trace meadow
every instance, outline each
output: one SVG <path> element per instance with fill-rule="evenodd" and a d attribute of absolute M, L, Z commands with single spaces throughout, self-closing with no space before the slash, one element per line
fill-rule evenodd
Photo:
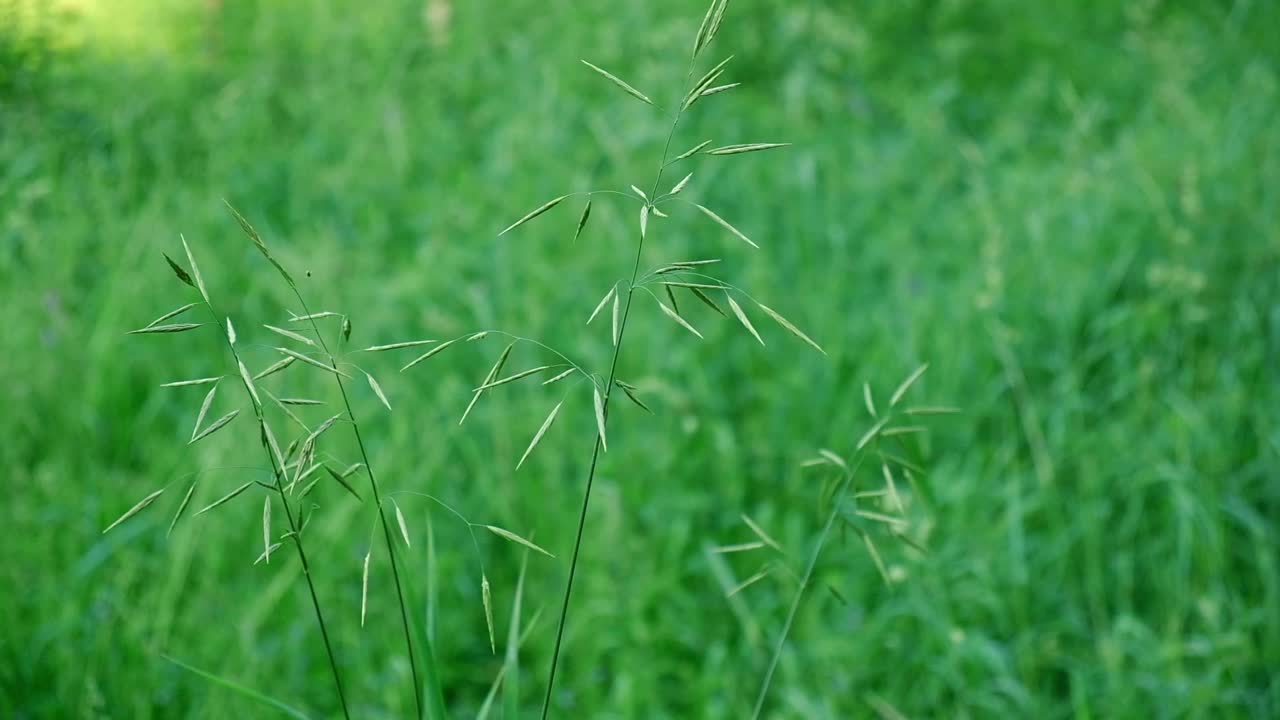
<path fill-rule="evenodd" d="M 753 540 L 744 512 L 798 559 L 817 535 L 823 476 L 802 464 L 824 447 L 848 454 L 870 425 L 863 384 L 882 405 L 902 379 L 927 362 L 912 398 L 963 409 L 903 443 L 919 474 L 907 489 L 910 544 L 880 543 L 887 583 L 856 536 L 835 537 L 789 635 L 766 718 L 1272 718 L 1280 716 L 1280 275 L 1280 4 L 1272 2 L 733 1 L 720 37 L 739 88 L 698 104 L 674 143 L 780 141 L 793 147 L 693 166 L 697 195 L 761 244 L 755 251 L 693 213 L 663 221 L 652 259 L 721 258 L 722 274 L 781 312 L 824 347 L 824 356 L 761 316 L 762 347 L 736 323 L 683 298 L 701 341 L 649 305 L 633 319 L 620 372 L 654 412 L 619 404 L 590 509 L 551 715 L 563 718 L 747 718 L 797 583 L 777 572 L 726 599 L 725 593 L 761 568 L 760 555 L 712 550 Z M 254 223 L 315 308 L 351 314 L 353 347 L 501 328 L 546 342 L 604 373 L 612 351 L 607 323 L 583 324 L 610 284 L 630 272 L 634 205 L 595 201 L 590 227 L 573 239 L 581 203 L 566 203 L 507 236 L 497 234 L 530 209 L 563 192 L 646 182 L 666 137 L 666 121 L 582 66 L 585 57 L 670 104 L 705 6 L 703 0 L 591 3 L 566 0 L 311 2 L 76 0 L 42 15 L 40 0 L 0 0 L 0 457 L 8 488 L 0 508 L 0 718 L 268 718 L 265 707 L 181 668 L 169 656 L 265 692 L 318 718 L 339 713 L 298 565 L 283 551 L 262 565 L 261 501 L 235 501 L 166 531 L 181 490 L 106 535 L 102 530 L 148 492 L 205 468 L 194 504 L 213 503 L 263 460 L 248 422 L 188 446 L 201 394 L 158 385 L 209 374 L 215 335 L 125 336 L 183 300 L 162 253 L 181 258 L 183 235 L 257 367 L 276 359 L 270 330 L 301 310 L 225 209 L 225 198 Z M 361 361 L 381 380 L 391 411 L 362 383 L 351 391 L 380 481 L 402 510 L 412 545 L 399 554 L 434 651 L 451 717 L 475 718 L 500 668 L 523 552 L 414 493 L 435 495 L 472 521 L 511 529 L 557 556 L 527 556 L 518 709 L 537 716 L 596 423 L 589 396 L 574 395 L 523 467 L 515 465 L 558 397 L 534 382 L 486 394 L 461 427 L 458 420 L 501 347 L 465 342 L 408 372 L 380 353 Z M 371 545 L 371 506 L 324 487 L 309 549 L 355 718 L 412 718 L 413 702 L 386 557 L 373 553 L 366 623 L 361 628 L 362 562 Z M 326 378 L 297 372 L 290 390 L 333 401 Z M 481 564 L 492 589 L 498 641 L 492 652 L 481 595 Z M 347 435 L 331 452 L 355 461 Z"/>

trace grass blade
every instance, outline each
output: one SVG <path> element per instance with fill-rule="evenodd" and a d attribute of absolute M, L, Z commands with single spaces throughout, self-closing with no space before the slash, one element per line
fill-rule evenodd
<path fill-rule="evenodd" d="M 251 481 L 244 484 L 205 507 L 195 513 L 196 516 L 206 513 L 230 501 L 255 484 Z"/>
<path fill-rule="evenodd" d="M 573 240 L 576 244 L 576 241 L 582 233 L 589 219 L 592 207 L 592 201 L 589 197 L 576 228 Z"/>
<path fill-rule="evenodd" d="M 544 371 L 553 367 L 549 365 L 544 365 L 522 371 L 507 377 L 495 380 L 475 389 L 475 391 L 480 391 L 488 389 L 517 381 L 534 374 Z"/>
<path fill-rule="evenodd" d="M 261 408 L 261 401 L 254 384 L 251 375 L 242 361 L 237 361 L 239 371 L 245 385 L 255 405 Z"/>
<path fill-rule="evenodd" d="M 173 323 L 175 324 L 152 325 L 139 329 L 130 331 L 126 334 L 132 335 L 143 334 L 170 333 L 177 333 L 192 330 L 203 326 L 206 323 Z"/>
<path fill-rule="evenodd" d="M 689 183 L 694 173 L 689 173 L 670 190 L 667 194 L 668 197 L 673 197 L 679 194 Z"/>
<path fill-rule="evenodd" d="M 194 288 L 196 286 L 187 271 L 176 262 L 166 253 L 162 253 L 167 263 L 180 281 Z"/>
<path fill-rule="evenodd" d="M 244 233 L 250 238 L 260 252 L 279 273 L 290 287 L 296 289 L 293 279 L 280 263 L 270 254 L 267 247 L 259 234 L 237 209 L 224 199 L 224 204 L 232 214 Z"/>
<path fill-rule="evenodd" d="M 264 327 L 282 336 L 314 348 L 318 347 L 316 343 L 310 338 L 299 333 L 267 324 L 264 324 Z"/>
<path fill-rule="evenodd" d="M 416 358 L 402 367 L 399 371 L 403 372 L 428 359 L 434 355 L 444 350 L 459 340 L 455 338 L 438 345 L 425 353 Z"/>
<path fill-rule="evenodd" d="M 915 416 L 942 415 L 957 414 L 963 411 L 960 408 L 947 406 L 924 406 L 922 407 L 913 407 L 904 409 L 903 412 L 908 415 Z"/>
<path fill-rule="evenodd" d="M 886 416 L 873 425 L 859 440 L 855 447 L 856 450 L 861 450 L 875 438 L 889 421 L 890 417 Z"/>
<path fill-rule="evenodd" d="M 779 544 L 759 525 L 746 514 L 740 514 L 741 518 L 757 537 L 768 546 L 780 552 L 784 552 Z"/>
<path fill-rule="evenodd" d="M 901 498 L 898 492 L 893 474 L 887 462 L 882 459 L 881 464 L 882 468 L 882 472 L 886 481 L 886 488 L 899 513 L 905 514 L 905 507 Z"/>
<path fill-rule="evenodd" d="M 102 531 L 104 535 L 115 527 L 134 516 L 145 509 L 157 499 L 166 489 L 163 488 L 151 493 L 136 504 Z"/>
<path fill-rule="evenodd" d="M 343 473 L 340 473 L 325 465 L 325 470 L 340 484 L 359 501 L 363 502 L 362 499 L 358 492 L 346 480 L 347 475 Z"/>
<path fill-rule="evenodd" d="M 754 248 L 758 249 L 759 246 L 739 230 L 710 209 L 702 205 L 695 203 L 695 206 L 714 221 L 746 243 Z"/>
<path fill-rule="evenodd" d="M 213 377 L 209 377 L 189 380 L 171 382 L 162 384 L 160 387 L 180 387 L 200 385 L 211 383 L 215 383 L 220 380 L 224 376 L 217 376 Z"/>
<path fill-rule="evenodd" d="M 240 410 L 236 409 L 215 421 L 198 434 L 191 438 L 188 445 L 193 444 L 211 435 L 224 427 L 234 419 L 239 414 Z"/>
<path fill-rule="evenodd" d="M 161 654 L 163 659 L 206 680 L 230 690 L 246 698 L 275 709 L 297 720 L 311 720 L 305 713 L 276 699 L 221 676 L 188 664 L 170 656 Z"/>
<path fill-rule="evenodd" d="M 366 554 L 363 562 L 362 581 L 361 604 L 361 627 L 363 628 L 365 624 L 367 607 L 367 598 L 369 570 L 371 557 L 371 548 Z"/>
<path fill-rule="evenodd" d="M 528 561 L 528 552 L 522 554 L 520 571 L 518 576 L 509 623 L 508 635 L 502 672 L 505 676 L 502 687 L 503 697 L 503 720 L 518 720 L 519 712 L 519 650 L 522 643 L 521 630 L 521 620 L 524 585 Z"/>
<path fill-rule="evenodd" d="M 392 500 L 397 520 L 398 525 L 407 548 L 411 548 L 411 542 L 405 518 L 399 505 Z"/>
<path fill-rule="evenodd" d="M 297 358 L 289 357 L 285 357 L 253 376 L 253 380 L 256 381 L 269 376 L 286 368 L 295 362 Z"/>
<path fill-rule="evenodd" d="M 601 395 L 598 388 L 593 386 L 593 401 L 599 436 L 603 450 L 607 453 L 607 444 L 606 427 L 602 396 Z"/>
<path fill-rule="evenodd" d="M 499 237 L 535 218 L 556 206 L 568 196 L 561 196 L 547 202 L 524 216 L 509 226 L 498 234 Z"/>
<path fill-rule="evenodd" d="M 726 316 L 724 310 L 720 308 L 718 304 L 699 287 L 688 287 L 689 290 L 701 301 L 713 310 L 722 316 Z"/>
<path fill-rule="evenodd" d="M 899 386 L 892 395 L 889 403 L 890 407 L 894 407 L 905 394 L 926 371 L 929 366 L 926 362 L 910 374 Z"/>
<path fill-rule="evenodd" d="M 658 301 L 661 310 L 669 317 L 693 334 L 701 339 L 703 338 L 702 334 L 686 321 L 679 314 L 662 302 Z"/>
<path fill-rule="evenodd" d="M 734 300 L 732 296 L 726 293 L 726 298 L 731 310 L 735 316 L 740 322 L 762 346 L 765 344 L 762 338 L 738 303 Z"/>
<path fill-rule="evenodd" d="M 615 294 L 613 299 L 612 310 L 612 317 L 611 336 L 613 345 L 616 347 L 618 343 L 619 337 L 620 298 L 620 294 Z"/>
<path fill-rule="evenodd" d="M 264 547 L 263 560 L 269 565 L 272 550 L 271 535 L 271 495 L 264 496 L 263 519 L 263 531 Z"/>
<path fill-rule="evenodd" d="M 813 340 L 785 318 L 769 307 L 756 301 L 757 306 L 764 311 L 779 324 L 821 353 L 825 355 L 825 351 Z"/>
<path fill-rule="evenodd" d="M 328 365 L 308 356 L 284 347 L 276 347 L 275 349 L 279 352 L 325 371 L 332 373 L 351 379 L 350 375 L 330 365 Z"/>
<path fill-rule="evenodd" d="M 152 327 L 183 313 L 197 305 L 197 303 L 189 303 L 167 313 L 157 318 L 147 325 L 147 327 Z"/>
<path fill-rule="evenodd" d="M 546 550 L 526 539 L 512 532 L 497 526 L 489 525 L 483 525 L 482 527 L 503 538 L 526 547 L 549 557 L 554 558 L 555 556 Z"/>
<path fill-rule="evenodd" d="M 577 368 L 572 367 L 543 382 L 542 385 L 549 385 L 567 377 L 577 371 Z"/>
<path fill-rule="evenodd" d="M 823 448 L 818 450 L 817 453 L 830 463 L 844 470 L 848 470 L 848 466 L 845 460 L 836 453 L 828 449 Z"/>
<path fill-rule="evenodd" d="M 536 433 L 517 464 L 517 471 L 521 466 L 535 448 L 554 421 L 564 401 L 560 401 L 552 410 L 548 415 Z"/>
<path fill-rule="evenodd" d="M 264 552 L 260 554 L 253 564 L 256 565 L 260 564 L 269 558 L 269 553 L 274 553 L 282 546 L 282 542 L 274 542 Z M 304 494 L 301 496 L 305 496 L 305 492 Z"/>
<path fill-rule="evenodd" d="M 219 384 L 215 382 L 213 386 L 208 392 L 205 397 L 200 408 L 190 440 L 194 440 L 200 429 L 215 396 Z"/>
<path fill-rule="evenodd" d="M 320 319 L 330 317 L 342 317 L 341 313 L 330 311 L 321 311 L 300 316 L 295 315 L 291 312 L 289 322 L 308 322 L 312 320 Z"/>
<path fill-rule="evenodd" d="M 581 60 L 582 63 L 603 76 L 608 79 L 627 93 L 649 105 L 653 105 L 652 101 L 646 96 L 634 87 L 607 71 L 585 60 Z"/>
<path fill-rule="evenodd" d="M 197 264 L 184 236 L 180 235 L 180 238 L 187 256 L 192 275 L 194 279 L 196 287 L 207 304 L 211 302 Z"/>
<path fill-rule="evenodd" d="M 726 593 L 726 597 L 732 597 L 752 585 L 768 576 L 774 567 L 770 565 L 766 565 L 763 569 L 751 576 L 734 587 Z"/>
<path fill-rule="evenodd" d="M 610 300 L 614 298 L 617 288 L 616 283 L 606 294 L 595 308 L 588 319 L 587 324 L 589 325 Z"/>
<path fill-rule="evenodd" d="M 197 482 L 193 482 L 181 503 L 170 524 L 166 533 L 166 538 L 170 535 L 175 526 L 186 510 L 192 498 Z"/>
<path fill-rule="evenodd" d="M 670 302 L 670 305 L 677 314 L 680 314 L 679 306 L 673 290 L 671 284 L 664 283 L 664 288 Z"/>
<path fill-rule="evenodd" d="M 459 425 L 463 424 L 481 396 L 484 392 L 483 388 L 494 380 L 501 371 L 511 352 L 516 342 L 508 344 L 490 370 L 480 388 L 475 390 L 471 400 L 459 421 Z"/>
<path fill-rule="evenodd" d="M 650 414 L 654 414 L 652 410 L 636 395 L 634 386 L 615 380 L 615 385 L 621 388 L 626 396 L 636 405 Z"/>
<path fill-rule="evenodd" d="M 701 91 L 698 96 L 699 98 L 706 97 L 736 88 L 742 84 L 740 83 L 736 82 L 708 88 Z"/>
<path fill-rule="evenodd" d="M 758 541 L 715 547 L 710 551 L 717 554 L 726 554 L 756 550 L 765 547 L 765 543 Z"/>
<path fill-rule="evenodd" d="M 388 410 L 388 412 L 392 410 L 390 403 L 380 385 L 372 375 L 366 372 L 366 377 L 369 385 L 373 391 Z"/>
<path fill-rule="evenodd" d="M 382 345 L 372 346 L 355 352 L 380 352 L 437 343 L 437 340 L 416 340 Z"/>
<path fill-rule="evenodd" d="M 667 164 L 672 164 L 688 158 L 696 154 L 701 151 L 713 142 L 713 141 L 709 139 L 702 142 L 677 156 Z"/>
<path fill-rule="evenodd" d="M 790 146 L 792 143 L 750 143 L 748 144 L 738 144 L 719 147 L 707 151 L 706 154 L 711 155 L 730 155 L 747 153 L 779 148 Z"/>
<path fill-rule="evenodd" d="M 482 572 L 482 599 L 491 648 L 491 654 L 496 654 L 496 646 L 493 617 L 490 585 L 486 575 Z"/>

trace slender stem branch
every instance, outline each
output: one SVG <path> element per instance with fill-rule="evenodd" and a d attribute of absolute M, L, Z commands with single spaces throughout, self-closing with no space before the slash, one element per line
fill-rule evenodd
<path fill-rule="evenodd" d="M 590 466 L 583 497 L 566 586 L 563 595 L 561 611 L 541 715 L 542 720 L 547 720 L 550 707 L 575 576 L 579 558 L 592 489 L 602 446 L 602 437 L 597 432 L 594 444 Z M 624 309 L 619 326 L 608 378 L 601 403 L 604 424 L 607 426 L 611 396 L 637 281 L 645 238 L 642 233 L 638 241 Z M 665 168 L 672 141 L 683 112 L 682 102 L 677 108 L 665 142 L 662 156 L 649 197 L 655 196 Z M 697 58 L 691 58 L 683 85 L 687 90 Z"/>
<path fill-rule="evenodd" d="M 388 553 L 402 621 L 402 627 L 409 658 L 415 704 L 419 720 L 425 718 L 421 684 L 408 613 L 408 606 L 400 576 L 392 531 L 386 517 L 379 486 L 356 418 L 342 377 L 335 372 L 334 377 L 340 391 L 346 413 L 350 420 L 361 457 L 369 477 L 371 490 L 378 513 Z M 337 371 L 337 362 L 314 318 L 309 322 L 332 368 Z M 305 315 L 312 315 L 299 290 L 294 286 L 293 291 L 301 306 Z"/>
<path fill-rule="evenodd" d="M 314 611 L 325 647 L 344 718 L 350 720 L 350 713 L 346 701 L 335 653 L 331 642 L 303 543 L 298 521 L 293 514 L 283 485 L 284 469 L 278 465 L 276 457 L 268 447 L 263 450 L 268 457 L 275 480 L 275 489 L 279 495 L 289 526 L 290 534 L 298 554 L 300 563 L 308 588 Z M 241 375 L 241 383 L 250 399 L 261 432 L 265 439 L 267 432 L 266 421 L 259 403 L 254 400 L 247 381 Z M 206 302 L 206 306 L 214 317 L 215 323 L 220 327 L 226 319 L 220 318 L 210 303 Z M 227 344 L 237 365 L 243 363 L 236 348 L 229 340 Z"/>
<path fill-rule="evenodd" d="M 548 716 L 572 590 L 582 542 L 589 503 L 602 444 L 600 435 L 597 433 L 595 440 L 589 472 L 584 493 L 567 582 L 563 596 L 561 612 L 541 717 L 545 720 Z M 614 385 L 616 369 L 622 346 L 633 295 L 635 278 L 638 274 L 644 238 L 638 244 L 631 285 L 628 291 L 625 307 L 619 327 L 618 341 L 614 349 L 609 377 L 602 401 L 602 407 L 606 426 L 608 417 L 611 392 Z"/>
<path fill-rule="evenodd" d="M 810 583 L 821 554 L 837 519 L 839 510 L 849 487 L 866 454 L 860 454 L 858 459 L 851 469 L 847 470 L 840 486 L 832 500 L 832 507 L 810 556 L 804 573 L 790 607 L 760 688 L 751 718 L 757 720 L 760 716 L 767 698 L 768 692 L 788 636 L 807 588 Z"/>

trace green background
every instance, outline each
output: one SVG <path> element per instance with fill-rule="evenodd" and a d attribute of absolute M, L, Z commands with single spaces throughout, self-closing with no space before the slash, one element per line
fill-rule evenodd
<path fill-rule="evenodd" d="M 928 470 L 907 490 L 908 533 L 928 554 L 877 536 L 893 584 L 886 586 L 855 535 L 830 545 L 776 676 L 769 717 L 1273 718 L 1280 714 L 1280 430 L 1276 425 L 1280 322 L 1280 6 L 1273 2 L 734 1 L 706 63 L 736 53 L 725 78 L 744 86 L 697 104 L 673 144 L 790 141 L 789 150 L 693 161 L 689 196 L 712 207 L 762 245 L 754 251 L 686 207 L 651 223 L 644 263 L 719 256 L 718 274 L 784 314 L 827 349 L 823 358 L 752 309 L 766 347 L 686 296 L 681 308 L 707 338 L 699 342 L 639 295 L 619 369 L 657 414 L 619 403 L 594 493 L 556 697 L 558 718 L 746 717 L 796 583 L 781 570 L 726 601 L 724 589 L 758 571 L 769 551 L 711 556 L 709 547 L 753 540 L 738 514 L 749 513 L 799 561 L 816 533 L 823 472 L 799 467 L 822 446 L 847 455 L 871 422 L 861 396 L 866 381 L 883 407 L 896 384 L 922 362 L 931 366 L 907 400 L 963 407 L 899 449 Z M 39 0 L 0 4 L 0 456 L 7 490 L 0 506 L 0 716 L 22 718 L 245 718 L 269 712 L 161 659 L 168 653 L 328 718 L 338 711 L 301 576 L 287 547 L 262 566 L 260 490 L 164 532 L 195 469 L 197 508 L 253 477 L 264 460 L 247 417 L 198 445 L 186 446 L 202 390 L 160 390 L 159 383 L 227 372 L 216 331 L 127 338 L 124 333 L 193 298 L 162 263 L 189 240 L 220 310 L 233 316 L 254 369 L 274 361 L 272 325 L 299 309 L 221 205 L 227 197 L 256 224 L 316 308 L 351 313 L 354 347 L 495 328 L 539 339 L 604 373 L 612 350 L 607 323 L 582 324 L 611 282 L 628 274 L 635 243 L 635 203 L 600 197 L 585 235 L 572 243 L 578 199 L 497 240 L 498 230 L 563 191 L 651 185 L 669 116 L 632 100 L 577 62 L 589 58 L 668 105 L 676 99 L 703 0 L 311 3 L 77 0 L 56 13 Z M 461 428 L 461 410 L 503 345 L 495 338 L 454 348 L 402 375 L 400 354 L 356 358 L 380 379 L 395 410 L 388 414 L 363 382 L 351 386 L 383 487 L 435 495 L 468 517 L 531 536 L 558 557 L 530 557 L 523 620 L 543 611 L 523 650 L 522 705 L 530 715 L 539 704 L 595 425 L 587 386 L 520 384 L 485 396 Z M 420 496 L 398 495 L 414 544 L 403 554 L 421 614 L 430 613 L 447 704 L 457 717 L 473 717 L 498 669 L 521 555 L 517 546 L 467 528 Z M 357 718 L 408 717 L 413 710 L 385 551 L 374 553 L 367 625 L 359 628 L 361 571 L 373 510 L 325 483 L 308 545 Z M 329 381 L 297 366 L 264 383 L 278 391 L 334 400 Z M 480 562 L 493 587 L 500 655 L 491 655 L 480 598 Z M 570 390 L 558 421 L 519 473 L 514 466 L 543 417 Z M 146 512 L 104 536 L 100 531 L 141 497 L 165 485 L 171 488 Z M 347 427 L 335 428 L 329 453 L 355 461 Z M 520 347 L 508 368 L 542 365 L 547 355 Z M 224 382 L 214 413 L 244 401 Z M 878 467 L 866 466 L 859 483 L 879 487 Z"/>

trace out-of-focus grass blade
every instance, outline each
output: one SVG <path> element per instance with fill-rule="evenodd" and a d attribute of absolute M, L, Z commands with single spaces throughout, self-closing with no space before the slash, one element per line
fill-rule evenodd
<path fill-rule="evenodd" d="M 247 687 L 237 682 L 191 665 L 168 655 L 162 654 L 163 659 L 185 670 L 232 691 L 244 697 L 273 708 L 291 717 L 301 720 L 311 720 L 310 716 L 295 708 L 279 700 Z"/>

